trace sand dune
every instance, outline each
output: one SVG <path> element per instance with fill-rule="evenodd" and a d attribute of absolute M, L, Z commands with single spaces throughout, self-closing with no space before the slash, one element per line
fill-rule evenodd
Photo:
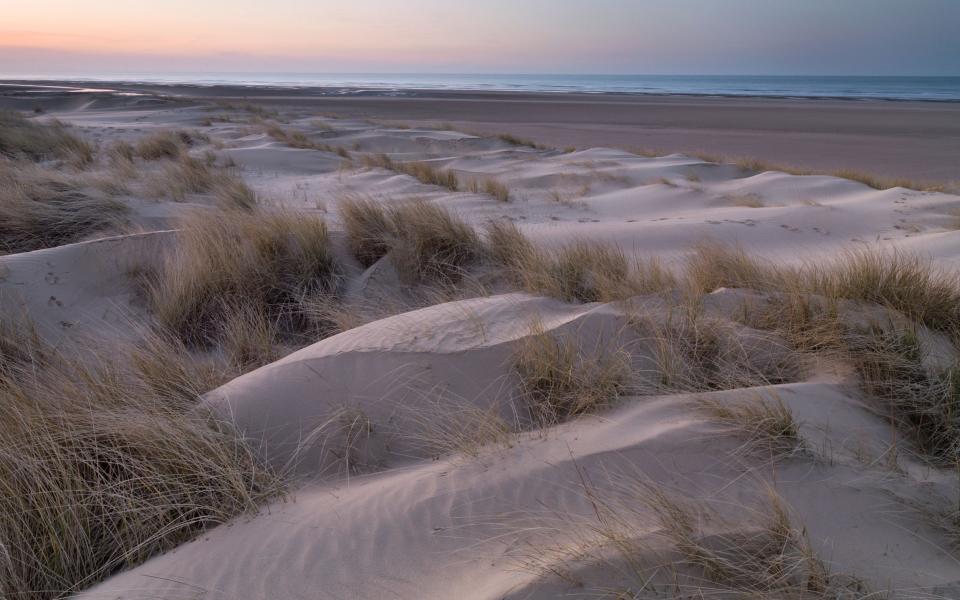
<path fill-rule="evenodd" d="M 467 267 L 457 290 L 434 288 L 421 295 L 386 255 L 365 269 L 351 253 L 339 206 L 358 197 L 395 207 L 418 199 L 444 207 L 481 232 L 489 222 L 511 221 L 538 249 L 558 249 L 582 239 L 618 246 L 631 260 L 658 258 L 679 277 L 695 245 L 707 240 L 787 267 L 833 260 L 851 250 L 868 249 L 929 257 L 936 269 L 960 270 L 960 196 L 895 187 L 883 190 L 838 177 L 759 172 L 679 154 L 651 158 L 605 147 L 576 151 L 540 148 L 444 129 L 422 129 L 308 114 L 303 108 L 265 115 L 249 108 L 113 98 L 47 109 L 103 148 L 165 128 L 197 130 L 182 152 L 240 179 L 256 194 L 262 216 L 279 211 L 325 218 L 342 268 L 344 307 L 368 311 L 353 329 L 295 344 L 299 349 L 204 393 L 199 406 L 233 423 L 263 461 L 289 476 L 289 495 L 78 593 L 77 598 L 339 598 L 477 599 L 582 597 L 639 598 L 878 598 L 952 598 L 960 595 L 960 564 L 955 553 L 957 472 L 921 452 L 909 431 L 892 426 L 883 404 L 862 389 L 856 364 L 826 351 L 803 349 L 779 321 L 767 326 L 750 320 L 755 311 L 788 302 L 790 292 L 721 287 L 699 296 L 680 288 L 603 303 L 572 303 L 512 288 L 501 266 Z M 177 222 L 199 213 L 230 218 L 216 187 L 186 192 L 179 202 L 165 195 L 164 167 L 141 160 L 119 197 L 131 208 L 123 232 L 107 231 L 98 239 L 0 257 L 0 306 L 33 321 L 42 337 L 54 344 L 87 343 L 92 339 L 136 339 L 155 322 L 140 279 L 178 247 Z M 611 403 L 547 422 L 535 416 L 517 348 L 541 339 L 567 341 L 578 350 L 571 371 L 614 355 L 630 373 L 617 380 Z M 910 329 L 926 373 L 938 373 L 957 358 L 951 331 L 903 306 L 880 307 L 857 298 L 836 304 L 836 323 L 878 339 Z M 421 162 L 457 177 L 457 191 L 423 182 L 397 166 Z M 757 428 L 734 415 L 745 403 L 761 411 Z M 704 352 L 714 361 L 709 381 L 695 380 Z M 507 186 L 505 203 L 484 190 L 487 180 Z M 770 414 L 788 420 L 788 430 L 771 433 Z M 827 300 L 806 291 L 811 307 Z M 191 350 L 218 356 L 217 347 Z"/>

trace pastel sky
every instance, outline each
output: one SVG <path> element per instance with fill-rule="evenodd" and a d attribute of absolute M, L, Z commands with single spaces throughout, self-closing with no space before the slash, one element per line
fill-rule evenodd
<path fill-rule="evenodd" d="M 2 0 L 0 27 L 0 73 L 192 72 L 215 71 L 588 73 L 789 74 L 881 74 L 960 75 L 960 0 Z"/>

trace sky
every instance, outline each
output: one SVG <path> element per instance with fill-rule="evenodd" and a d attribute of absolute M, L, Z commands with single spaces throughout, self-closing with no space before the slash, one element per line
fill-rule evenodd
<path fill-rule="evenodd" d="M 599 74 L 960 75 L 960 0 L 0 0 L 0 74 L 39 74 L 206 72 L 595 73 Z"/>

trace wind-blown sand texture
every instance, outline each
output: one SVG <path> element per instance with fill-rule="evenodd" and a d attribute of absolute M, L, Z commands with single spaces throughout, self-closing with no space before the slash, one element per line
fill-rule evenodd
<path fill-rule="evenodd" d="M 929 257 L 937 269 L 960 271 L 960 196 L 895 187 L 881 190 L 834 176 L 756 172 L 680 154 L 652 158 L 605 147 L 564 152 L 444 129 L 415 128 L 287 110 L 275 114 L 251 108 L 100 96 L 87 104 L 49 112 L 101 147 L 168 129 L 194 132 L 187 154 L 232 168 L 256 195 L 261 211 L 323 216 L 344 271 L 342 300 L 358 325 L 300 348 L 205 393 L 200 404 L 234 423 L 265 462 L 290 477 L 288 495 L 76 595 L 88 599 L 449 598 L 954 598 L 960 595 L 960 564 L 956 548 L 957 470 L 919 451 L 909 433 L 891 426 L 885 407 L 860 389 L 854 367 L 813 352 L 804 355 L 778 326 L 763 327 L 749 316 L 790 293 L 747 286 L 713 288 L 693 302 L 683 289 L 636 294 L 622 301 L 577 304 L 503 282 L 504 267 L 481 267 L 454 282 L 456 289 L 420 291 L 387 255 L 365 269 L 350 253 L 340 208 L 360 198 L 395 208 L 416 200 L 445 208 L 482 233 L 490 222 L 511 222 L 538 248 L 555 252 L 580 239 L 617 246 L 630 260 L 660 260 L 665 274 L 681 277 L 694 248 L 742 247 L 746 255 L 796 268 L 866 249 Z M 123 230 L 105 231 L 108 237 L 0 257 L 0 303 L 4 314 L 30 317 L 42 337 L 61 346 L 93 340 L 136 339 L 154 318 L 138 287 L 138 273 L 156 268 L 184 243 L 178 220 L 217 206 L 218 182 L 171 199 L 168 184 L 150 179 L 160 168 L 149 165 L 116 196 L 130 207 Z M 544 421 L 528 411 L 531 394 L 518 353 L 548 336 L 578 349 L 571 366 L 610 359 L 609 370 L 585 376 L 586 388 L 614 390 L 611 402 Z M 912 327 L 930 369 L 957 359 L 950 333 L 929 320 Z M 906 319 L 894 307 L 841 302 L 838 319 L 858 326 L 894 329 Z M 708 344 L 714 361 L 711 381 L 698 380 L 697 359 Z M 424 183 L 434 171 L 454 173 L 455 186 Z M 665 349 L 694 335 L 693 350 Z M 405 165 L 423 162 L 434 168 L 415 172 Z M 744 419 L 743 405 L 760 411 Z M 787 422 L 774 436 L 769 424 Z"/>

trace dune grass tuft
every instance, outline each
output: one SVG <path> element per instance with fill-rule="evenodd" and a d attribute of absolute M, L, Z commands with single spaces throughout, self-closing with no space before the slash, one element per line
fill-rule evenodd
<path fill-rule="evenodd" d="M 84 185 L 85 180 L 30 165 L 12 163 L 0 164 L 0 253 L 24 252 L 79 241 L 90 235 L 117 225 L 127 210 L 124 204 Z"/>
<path fill-rule="evenodd" d="M 733 206 L 749 208 L 761 208 L 766 207 L 762 197 L 756 194 L 750 193 L 749 194 L 733 195 L 724 196 L 724 199 L 731 203 Z"/>
<path fill-rule="evenodd" d="M 370 266 L 389 252 L 396 228 L 386 207 L 381 203 L 371 199 L 355 198 L 345 198 L 339 204 L 339 213 L 346 231 L 350 251 L 365 268 Z"/>
<path fill-rule="evenodd" d="M 763 452 L 766 456 L 783 457 L 793 455 L 801 449 L 803 443 L 799 430 L 799 424 L 788 407 L 778 397 L 768 398 L 759 396 L 752 400 L 737 402 L 722 402 L 714 398 L 705 398 L 701 403 L 704 409 L 715 419 L 746 437 L 750 445 Z"/>
<path fill-rule="evenodd" d="M 239 177 L 229 169 L 215 167 L 211 160 L 202 160 L 183 153 L 173 160 L 165 161 L 161 171 L 151 179 L 150 185 L 154 194 L 160 196 L 167 196 L 175 201 L 182 202 L 191 194 L 205 194 L 212 193 L 222 208 L 234 208 L 250 211 L 258 204 L 257 194 Z"/>
<path fill-rule="evenodd" d="M 0 110 L 0 156 L 12 159 L 25 159 L 36 161 L 59 159 L 77 167 L 85 167 L 94 161 L 94 149 L 89 143 L 69 132 L 63 124 L 57 121 L 42 123 L 28 119 L 16 112 Z"/>
<path fill-rule="evenodd" d="M 265 469 L 230 426 L 184 401 L 178 381 L 165 379 L 174 369 L 170 361 L 186 369 L 189 360 L 174 353 L 151 355 L 148 346 L 114 350 L 99 357 L 87 350 L 85 363 L 50 348 L 43 348 L 44 358 L 0 371 L 0 400 L 5 408 L 0 419 L 0 571 L 0 597 L 44 600 L 63 597 L 187 540 L 206 529 L 255 508 L 281 491 L 280 479 Z M 121 358 L 139 353 L 139 363 Z M 199 379 L 193 373 L 179 382 Z M 181 396 L 179 403 L 171 400 L 171 395 Z"/>
<path fill-rule="evenodd" d="M 517 342 L 513 357 L 513 368 L 519 379 L 522 400 L 529 410 L 532 419 L 538 426 L 549 426 L 583 414 L 612 406 L 628 386 L 630 375 L 628 354 L 619 349 L 602 349 L 600 344 L 591 352 L 586 351 L 571 337 L 561 338 L 544 332 L 540 324 L 536 323 L 531 328 L 531 334 Z"/>
<path fill-rule="evenodd" d="M 848 338 L 848 350 L 850 358 L 860 375 L 863 388 L 866 393 L 885 402 L 891 418 L 906 431 L 912 432 L 921 452 L 949 465 L 955 465 L 960 459 L 960 387 L 960 360 L 945 368 L 933 369 L 924 364 L 925 354 L 915 331 L 894 328 L 887 330 L 875 330 L 863 335 Z"/>
<path fill-rule="evenodd" d="M 652 318 L 642 314 L 632 316 L 630 322 L 633 328 L 652 347 L 655 370 L 649 374 L 654 380 L 649 393 L 705 392 L 744 388 L 784 383 L 796 379 L 800 372 L 799 364 L 794 355 L 775 337 L 758 331 L 752 332 L 738 331 L 736 327 L 720 320 L 704 318 L 695 306 L 685 308 Z M 760 351 L 752 349 L 759 346 Z"/>
<path fill-rule="evenodd" d="M 410 175 L 422 183 L 429 185 L 436 185 L 452 191 L 458 191 L 460 187 L 459 179 L 453 171 L 441 169 L 427 162 L 399 162 L 395 161 L 385 154 L 376 154 L 374 155 L 365 155 L 363 159 L 364 166 L 378 168 L 382 168 L 403 174 Z"/>
<path fill-rule="evenodd" d="M 523 269 L 527 266 L 540 260 L 539 250 L 520 230 L 513 221 L 497 220 L 489 223 L 486 228 L 486 241 L 487 253 L 494 263 L 506 267 L 515 279 L 519 279 Z"/>
<path fill-rule="evenodd" d="M 559 298 L 566 301 L 589 302 L 622 300 L 639 294 L 663 291 L 675 285 L 675 277 L 655 260 L 630 262 L 621 249 L 612 245 L 588 241 L 576 241 L 557 249 L 548 251 L 535 247 L 512 222 L 496 221 L 487 226 L 487 255 L 494 263 L 504 267 L 507 277 L 520 287 L 530 292 Z"/>
<path fill-rule="evenodd" d="M 275 342 L 287 341 L 294 343 L 316 340 L 322 333 L 303 311 L 303 302 L 316 296 L 329 296 L 337 294 L 341 280 L 341 270 L 332 250 L 326 223 L 317 217 L 287 213 L 252 213 L 237 211 L 207 211 L 190 214 L 183 222 L 176 249 L 160 268 L 146 276 L 146 287 L 149 303 L 162 327 L 192 346 L 211 347 L 229 340 L 263 340 L 262 330 L 267 324 L 279 333 Z M 271 356 L 272 349 L 263 349 L 260 356 Z M 241 358 L 255 354 L 244 349 Z M 247 331 L 237 331 L 241 325 L 249 326 Z"/>
<path fill-rule="evenodd" d="M 808 266 L 802 271 L 803 283 L 808 290 L 832 298 L 843 298 L 864 301 L 892 308 L 934 329 L 949 332 L 960 331 L 960 273 L 945 270 L 934 266 L 930 259 L 918 255 L 896 250 L 857 249 L 848 251 L 835 260 Z"/>
<path fill-rule="evenodd" d="M 520 554 L 519 566 L 547 582 L 563 582 L 585 597 L 638 598 L 696 598 L 828 600 L 866 600 L 888 596 L 871 591 L 858 577 L 833 572 L 811 547 L 805 528 L 794 523 L 793 513 L 771 485 L 763 482 L 752 496 L 761 498 L 755 505 L 744 506 L 741 499 L 696 501 L 687 494 L 668 488 L 629 468 L 603 469 L 604 483 L 598 483 L 584 470 L 577 466 L 584 502 L 590 506 L 589 518 L 559 510 L 558 517 L 542 517 L 530 531 L 552 531 L 553 539 L 547 543 L 534 543 Z M 735 518 L 728 516 L 733 503 L 737 509 Z"/>
<path fill-rule="evenodd" d="M 145 160 L 179 159 L 194 142 L 193 137 L 185 131 L 162 130 L 151 134 L 139 139 L 135 147 L 136 155 Z"/>
<path fill-rule="evenodd" d="M 274 123 L 267 126 L 265 130 L 267 134 L 276 140 L 293 148 L 302 149 L 317 150 L 336 154 L 342 158 L 349 160 L 351 157 L 349 151 L 345 148 L 341 146 L 335 146 L 328 144 L 314 141 L 304 133 L 300 131 L 285 129 Z"/>
<path fill-rule="evenodd" d="M 482 256 L 482 244 L 474 229 L 447 210 L 437 205 L 421 201 L 390 207 L 369 200 L 357 199 L 344 199 L 339 206 L 352 252 L 362 264 L 367 266 L 389 254 L 391 261 L 398 272 L 407 282 L 452 284 L 460 280 L 469 267 L 478 262 Z"/>
<path fill-rule="evenodd" d="M 473 192 L 482 192 L 491 196 L 501 202 L 509 202 L 511 197 L 509 188 L 504 184 L 494 179 L 485 179 L 482 183 L 472 180 L 467 188 Z"/>
<path fill-rule="evenodd" d="M 529 139 L 517 137 L 517 136 L 507 133 L 503 133 L 496 136 L 499 140 L 514 146 L 524 146 L 539 150 L 546 150 L 548 147 Z"/>
<path fill-rule="evenodd" d="M 622 251 L 615 247 L 591 242 L 579 241 L 563 247 L 547 259 L 546 269 L 539 273 L 531 273 L 530 283 L 533 288 L 568 301 L 593 302 L 608 300 L 624 296 L 619 289 L 629 285 L 630 265 Z"/>
<path fill-rule="evenodd" d="M 751 257 L 743 248 L 707 243 L 696 247 L 688 262 L 688 271 L 691 287 L 700 292 L 708 292 L 721 287 L 736 287 L 767 291 L 790 292 L 798 290 L 808 294 L 818 294 L 830 299 L 843 299 L 873 303 L 894 309 L 932 328 L 947 332 L 957 331 L 960 324 L 960 274 L 937 268 L 929 259 L 896 250 L 861 249 L 849 250 L 834 260 L 808 264 L 797 268 L 783 266 Z"/>

